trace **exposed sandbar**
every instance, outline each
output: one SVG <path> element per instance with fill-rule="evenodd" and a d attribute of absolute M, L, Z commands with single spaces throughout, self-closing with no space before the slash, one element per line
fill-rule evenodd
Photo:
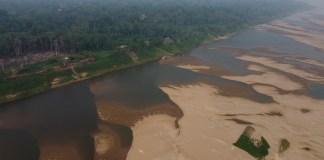
<path fill-rule="evenodd" d="M 232 146 L 232 144 L 244 129 L 244 126 L 238 126 L 234 127 L 229 130 L 224 130 L 221 128 L 230 126 L 237 123 L 223 119 L 222 121 L 219 115 L 229 113 L 224 110 L 231 101 L 227 100 L 223 101 L 224 104 L 218 104 L 216 101 L 221 97 L 215 96 L 218 91 L 216 88 L 205 85 L 194 85 L 196 86 L 180 87 L 173 86 L 171 87 L 162 87 L 162 90 L 167 93 L 174 102 L 177 103 L 184 113 L 184 117 L 179 121 L 180 129 L 181 129 L 180 134 L 173 142 L 177 149 L 175 153 L 185 159 L 198 159 L 205 160 L 217 157 L 221 159 L 254 159 L 243 151 Z M 244 111 L 234 107 L 231 113 L 247 113 L 249 109 Z M 175 155 L 173 154 L 166 157 L 172 158 Z M 261 112 L 269 112 L 266 108 Z M 220 108 L 212 107 L 215 105 L 220 106 Z M 163 151 L 160 155 L 166 155 Z M 252 110 L 253 107 L 247 106 L 249 108 Z M 145 157 L 142 159 L 150 159 Z M 255 113 L 260 113 L 253 111 Z M 134 139 L 136 139 L 135 135 Z"/>
<path fill-rule="evenodd" d="M 247 55 L 243 55 L 236 58 L 247 61 L 256 63 L 272 68 L 280 70 L 280 71 L 295 75 L 302 78 L 312 81 L 322 84 L 324 84 L 324 75 L 318 75 L 299 69 L 298 69 L 294 66 L 290 64 L 281 63 L 274 60 L 270 58 L 266 57 L 255 56 Z"/>
<path fill-rule="evenodd" d="M 287 57 L 288 58 L 284 58 L 286 59 L 295 61 L 304 63 L 312 65 L 319 67 L 322 67 L 320 68 L 324 69 L 324 62 L 317 60 L 305 58 L 301 58 Z"/>
<path fill-rule="evenodd" d="M 255 159 L 242 150 L 237 148 L 232 145 L 238 138 L 247 125 L 253 126 L 256 130 L 258 136 L 265 136 L 271 147 L 267 159 L 274 160 L 280 159 L 313 160 L 324 158 L 323 150 L 324 148 L 324 127 L 323 120 L 324 109 L 320 106 L 324 105 L 324 101 L 315 100 L 305 96 L 299 96 L 291 94 L 280 95 L 276 88 L 260 85 L 255 86 L 255 89 L 261 93 L 268 94 L 274 97 L 277 103 L 263 104 L 242 98 L 230 97 L 226 97 L 218 94 L 219 90 L 213 86 L 202 84 L 196 84 L 198 85 L 161 87 L 162 90 L 169 95 L 172 100 L 183 110 L 184 115 L 179 121 L 179 130 L 173 126 L 172 117 L 158 116 L 149 117 L 140 122 L 132 128 L 134 133 L 134 142 L 127 159 L 132 160 L 169 159 L 190 159 L 208 160 L 216 158 L 224 160 L 240 159 L 249 160 Z M 280 144 L 280 140 L 285 138 L 291 143 L 291 147 L 283 154 L 278 153 Z M 303 108 L 310 110 L 308 113 L 304 113 L 299 110 Z M 308 151 L 303 149 L 304 147 L 312 149 Z M 250 122 L 248 123 L 238 123 L 236 122 Z M 316 109 L 316 113 L 311 111 Z"/>
<path fill-rule="evenodd" d="M 260 25 L 256 28 L 261 29 L 276 31 L 284 35 L 301 43 L 303 43 L 320 49 L 324 49 L 323 42 L 324 44 L 324 37 L 323 30 L 311 28 L 301 27 L 289 23 L 288 24 L 286 19 L 281 19 L 283 20 L 276 20 L 268 24 Z M 301 17 L 303 18 L 297 20 L 293 20 L 293 18 L 287 18 L 294 21 L 296 22 L 294 23 L 307 23 L 311 25 L 315 25 L 320 27 L 324 27 L 324 18 L 323 20 L 324 15 L 322 11 L 318 12 L 318 10 L 312 10 L 314 11 L 305 12 L 297 14 L 294 16 Z"/>
<path fill-rule="evenodd" d="M 177 67 L 178 67 L 194 71 L 195 72 L 200 72 L 202 70 L 209 70 L 212 68 L 208 66 L 204 66 L 192 65 L 177 65 Z"/>
<path fill-rule="evenodd" d="M 261 66 L 257 65 L 250 65 L 246 68 L 249 70 L 261 72 L 263 73 L 259 75 L 235 76 L 222 76 L 223 78 L 238 81 L 243 82 L 247 84 L 263 84 L 272 85 L 277 87 L 283 90 L 287 91 L 291 91 L 296 90 L 303 89 L 303 85 L 297 82 L 293 81 L 284 75 L 271 71 Z"/>
<path fill-rule="evenodd" d="M 132 147 L 128 154 L 127 160 L 151 160 L 155 159 L 166 160 L 172 160 L 170 159 L 180 160 L 184 156 L 176 149 L 176 144 L 179 138 L 179 130 L 175 127 L 174 123 L 176 119 L 167 115 L 154 115 L 146 117 L 140 121 L 133 127 L 132 126 L 133 134 L 134 138 Z"/>

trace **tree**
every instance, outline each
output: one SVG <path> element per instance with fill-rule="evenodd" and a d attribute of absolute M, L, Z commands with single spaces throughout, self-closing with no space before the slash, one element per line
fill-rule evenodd
<path fill-rule="evenodd" d="M 266 21 L 286 13 L 293 12 L 302 7 L 301 3 L 294 0 L 246 0 L 243 2 L 240 0 L 220 0 L 216 1 L 210 0 L 195 1 L 191 0 L 165 0 L 161 1 L 155 0 L 141 0 L 135 2 L 130 0 L 78 0 L 77 4 L 75 0 L 57 1 L 59 0 L 0 0 L 4 5 L 0 5 L 0 56 L 11 56 L 15 55 L 18 57 L 25 53 L 45 52 L 50 51 L 58 55 L 62 52 L 74 53 L 89 50 L 103 50 L 108 49 L 112 50 L 121 45 L 128 45 L 132 48 L 140 49 L 144 41 L 150 41 L 150 47 L 161 47 L 162 43 L 158 41 L 166 37 L 171 37 L 175 40 L 186 40 L 198 35 L 218 35 L 235 31 L 246 26 Z"/>
<path fill-rule="evenodd" d="M 21 54 L 21 49 L 22 51 L 21 46 L 22 46 L 22 42 L 20 38 L 21 37 L 16 37 L 15 42 L 15 51 L 17 58 L 19 58 Z"/>
<path fill-rule="evenodd" d="M 0 59 L 0 63 L 2 71 L 3 72 L 5 72 L 5 67 L 4 66 L 5 60 L 4 59 Z"/>
<path fill-rule="evenodd" d="M 15 66 L 11 66 L 10 68 L 11 78 L 15 78 L 18 72 L 17 68 Z"/>
<path fill-rule="evenodd" d="M 58 39 L 54 39 L 53 41 L 54 51 L 56 56 L 58 56 L 60 49 L 60 45 Z"/>

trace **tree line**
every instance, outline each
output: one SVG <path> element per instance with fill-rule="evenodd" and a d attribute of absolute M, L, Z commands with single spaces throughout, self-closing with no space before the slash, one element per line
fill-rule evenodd
<path fill-rule="evenodd" d="M 169 38 L 176 42 L 184 41 L 196 35 L 203 34 L 220 35 L 235 31 L 246 26 L 266 21 L 274 18 L 304 8 L 302 3 L 292 0 L 205 0 L 201 1 L 179 0 L 93 0 L 0 0 L 0 57 L 10 57 L 15 56 L 19 57 L 26 54 L 48 52 L 63 53 L 77 53 L 87 50 L 95 51 L 104 50 L 116 50 L 120 46 L 127 45 L 131 50 L 138 51 L 142 50 L 148 47 L 157 47 L 163 45 L 165 38 Z"/>

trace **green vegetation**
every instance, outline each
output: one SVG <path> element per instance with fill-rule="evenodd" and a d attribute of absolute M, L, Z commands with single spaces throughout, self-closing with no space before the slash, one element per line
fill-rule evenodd
<path fill-rule="evenodd" d="M 280 144 L 279 153 L 282 154 L 288 150 L 290 146 L 290 144 L 288 140 L 286 139 L 282 139 L 280 142 Z"/>
<path fill-rule="evenodd" d="M 254 131 L 254 128 L 252 127 L 247 127 L 244 132 L 240 137 L 233 145 L 234 145 L 237 147 L 242 149 L 247 152 L 251 155 L 259 160 L 263 160 L 269 154 L 268 150 L 270 147 L 270 146 L 263 136 L 262 138 L 261 136 L 261 140 L 256 139 L 251 137 L 251 135 Z"/>
<path fill-rule="evenodd" d="M 138 0 L 134 1 L 130 0 L 64 0 L 0 0 L 0 56 L 21 56 L 28 53 L 52 51 L 57 52 L 79 53 L 88 50 L 94 51 L 103 50 L 114 50 L 121 45 L 127 45 L 129 49 L 138 52 L 146 49 L 152 47 L 162 46 L 165 38 L 170 37 L 173 42 L 178 42 L 185 41 L 199 35 L 223 35 L 227 33 L 231 33 L 255 24 L 262 23 L 277 17 L 282 16 L 295 11 L 301 8 L 301 4 L 293 0 L 247 0 L 243 1 L 237 0 L 205 0 L 201 1 L 179 0 Z"/>
<path fill-rule="evenodd" d="M 69 58 L 69 63 L 78 62 L 78 61 L 89 57 L 93 57 L 97 60 L 95 62 L 87 64 L 83 64 L 75 67 L 75 71 L 78 73 L 87 73 L 87 75 L 78 79 L 73 77 L 73 73 L 71 69 L 68 65 L 63 69 L 58 71 L 54 71 L 52 67 L 57 66 L 57 65 L 62 66 L 62 57 L 55 57 L 48 60 L 29 65 L 19 72 L 29 73 L 33 73 L 37 71 L 41 68 L 46 71 L 39 74 L 35 74 L 13 80 L 8 80 L 4 74 L 0 74 L 0 103 L 6 102 L 11 100 L 18 99 L 22 98 L 45 91 L 56 86 L 52 84 L 55 78 L 60 78 L 59 82 L 56 85 L 64 84 L 70 82 L 100 75 L 112 71 L 121 69 L 132 66 L 159 59 L 161 56 L 168 55 L 171 53 L 177 53 L 181 51 L 187 50 L 191 48 L 200 44 L 202 40 L 205 40 L 209 37 L 205 36 L 197 37 L 177 45 L 172 45 L 164 47 L 158 48 L 153 48 L 142 52 L 138 57 L 138 62 L 134 62 L 128 55 L 122 54 L 115 54 L 110 51 L 86 51 L 77 55 L 74 55 Z"/>
<path fill-rule="evenodd" d="M 189 49 L 212 37 L 226 35 L 246 28 L 250 26 L 268 21 L 297 11 L 304 8 L 301 3 L 294 0 L 216 0 L 205 0 L 201 1 L 179 0 L 92 0 L 0 0 L 0 103 L 28 96 L 62 84 L 95 76 L 115 70 L 155 60 L 165 55 L 179 53 Z"/>

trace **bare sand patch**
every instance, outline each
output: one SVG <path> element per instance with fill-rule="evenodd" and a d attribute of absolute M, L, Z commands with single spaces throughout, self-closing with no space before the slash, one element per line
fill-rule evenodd
<path fill-rule="evenodd" d="M 133 127 L 132 127 L 134 139 L 132 147 L 128 154 L 127 159 L 130 160 L 151 160 L 155 159 L 164 160 L 182 160 L 184 155 L 177 150 L 176 143 L 179 138 L 179 129 L 176 128 L 174 124 L 175 118 L 167 115 L 152 115 L 154 116 L 149 116 L 140 121 Z"/>
<path fill-rule="evenodd" d="M 235 34 L 231 33 L 233 34 L 227 34 L 222 36 L 218 36 L 214 38 L 214 41 L 225 40 L 230 38 Z"/>
<path fill-rule="evenodd" d="M 282 31 L 286 33 L 292 33 L 299 34 L 306 30 L 305 29 L 301 27 L 297 26 L 293 26 L 287 23 L 283 20 L 277 20 L 273 21 L 269 24 L 264 24 L 257 26 L 257 28 L 261 27 L 262 28 L 273 29 Z"/>
<path fill-rule="evenodd" d="M 107 126 L 100 124 L 98 127 L 98 131 L 92 134 L 93 140 L 94 138 L 95 151 L 95 155 L 96 159 L 100 158 L 109 157 L 109 154 L 111 154 L 111 151 L 121 146 L 119 141 L 119 137 L 117 133 L 113 130 Z"/>
<path fill-rule="evenodd" d="M 102 122 L 98 125 L 98 131 L 92 134 L 92 135 L 94 142 L 94 159 L 108 159 L 121 160 L 125 159 L 128 151 L 129 151 L 130 145 L 123 145 L 122 140 L 124 137 L 109 125 L 106 124 Z"/>
<path fill-rule="evenodd" d="M 312 73 L 301 70 L 296 68 L 292 65 L 290 64 L 286 64 L 278 62 L 272 59 L 267 57 L 263 57 L 247 55 L 241 55 L 243 56 L 235 57 L 242 60 L 243 60 L 260 64 L 264 65 L 271 68 L 277 69 L 284 72 L 295 75 L 302 78 L 312 81 L 322 84 L 324 84 L 324 75 L 316 75 Z"/>
<path fill-rule="evenodd" d="M 313 37 L 310 36 L 305 34 L 304 35 L 300 34 L 290 34 L 290 33 L 286 35 L 288 37 L 292 39 L 301 43 L 303 43 L 317 48 L 324 49 L 323 45 L 324 41 L 324 38 L 320 38 L 320 39 Z M 317 34 L 316 32 L 315 34 Z"/>
<path fill-rule="evenodd" d="M 18 93 L 16 94 L 12 94 L 6 95 L 6 99 L 13 99 L 19 95 Z"/>
<path fill-rule="evenodd" d="M 284 22 L 280 21 L 277 21 L 273 24 L 267 24 L 259 26 L 259 28 L 268 30 L 272 30 L 277 31 L 290 38 L 298 42 L 306 44 L 317 48 L 324 49 L 323 45 L 322 45 L 324 41 L 324 36 L 320 36 L 324 33 L 322 33 L 318 31 L 311 31 L 308 29 L 304 29 L 300 27 L 292 26 L 289 25 Z"/>
<path fill-rule="evenodd" d="M 324 41 L 324 35 L 322 30 L 316 29 L 311 28 L 311 29 L 303 27 L 299 27 L 293 24 L 289 24 L 285 19 L 281 20 L 276 20 L 268 24 L 259 25 L 257 28 L 258 29 L 273 30 L 283 34 L 284 35 L 301 43 L 316 47 L 317 48 L 324 49 L 323 45 Z M 322 27 L 324 26 L 324 20 L 321 18 L 324 17 L 323 12 L 316 10 L 312 10 L 314 11 L 305 12 L 294 15 L 302 18 L 298 20 L 292 20 L 300 23 L 308 23 Z M 292 19 L 294 18 L 289 18 Z"/>
<path fill-rule="evenodd" d="M 324 62 L 317 60 L 305 58 L 298 58 L 292 57 L 288 57 L 284 59 L 291 60 L 304 63 L 313 65 L 324 68 Z"/>
<path fill-rule="evenodd" d="M 284 106 L 285 106 L 285 110 L 282 111 L 286 119 L 286 123 L 290 124 L 286 131 L 290 133 L 293 138 L 293 136 L 297 139 L 292 141 L 293 147 L 299 150 L 301 154 L 306 151 L 307 151 L 307 155 L 305 152 L 305 159 L 323 159 L 324 157 L 323 148 L 324 150 L 324 116 L 323 118 L 324 110 L 323 108 L 324 104 L 324 100 L 317 100 L 307 96 L 290 94 L 279 94 L 277 90 L 272 87 L 258 85 L 254 87 L 258 92 L 271 95 L 275 100 L 277 102 Z M 304 150 L 305 147 L 309 150 Z M 302 113 L 302 115 L 299 114 Z"/>
<path fill-rule="evenodd" d="M 324 110 L 323 105 L 324 107 L 324 100 L 317 100 L 307 96 L 303 95 L 297 95 L 289 93 L 287 94 L 279 94 L 279 91 L 275 88 L 270 86 L 258 85 L 253 85 L 253 87 L 257 92 L 268 95 L 274 98 L 275 101 L 285 106 L 290 106 L 288 107 L 299 109 L 306 108 L 317 111 L 316 110 L 321 111 L 319 110 Z"/>
<path fill-rule="evenodd" d="M 208 74 L 227 75 L 234 75 L 236 74 L 229 70 L 225 68 L 224 68 L 220 65 L 213 64 L 212 66 L 210 65 L 207 66 L 204 61 L 201 60 L 195 57 L 189 56 L 190 55 L 186 55 L 184 56 L 175 56 L 171 58 L 164 61 L 165 64 L 170 64 L 168 65 L 176 66 L 182 68 L 191 70 L 195 72 L 205 73 Z M 192 70 L 192 67 L 196 67 L 197 65 L 199 68 L 200 69 Z M 201 68 L 202 67 L 204 68 Z"/>
<path fill-rule="evenodd" d="M 297 82 L 293 81 L 287 77 L 281 74 L 274 72 L 270 71 L 267 69 L 261 66 L 257 65 L 248 65 L 247 69 L 249 70 L 261 72 L 263 73 L 259 75 L 235 76 L 222 76 L 223 78 L 232 80 L 246 83 L 247 84 L 266 84 L 275 86 L 283 90 L 288 91 L 303 89 L 303 85 Z"/>
<path fill-rule="evenodd" d="M 54 88 L 59 85 L 60 82 L 62 78 L 60 77 L 56 77 L 56 79 L 55 77 L 51 83 L 51 88 Z"/>
<path fill-rule="evenodd" d="M 202 70 L 208 70 L 212 68 L 208 66 L 204 66 L 192 65 L 188 64 L 190 65 L 177 65 L 177 67 L 178 67 L 194 71 L 195 72 L 200 72 Z"/>

